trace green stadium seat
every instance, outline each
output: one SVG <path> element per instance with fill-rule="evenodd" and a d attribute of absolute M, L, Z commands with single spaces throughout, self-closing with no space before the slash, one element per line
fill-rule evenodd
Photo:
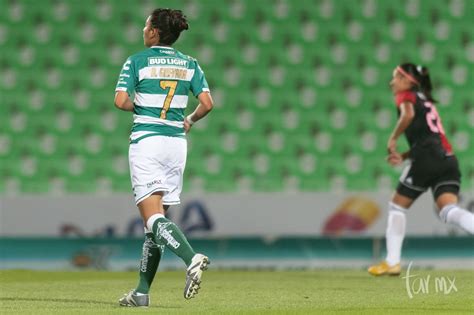
<path fill-rule="evenodd" d="M 459 158 L 464 176 L 463 188 L 474 188 L 472 159 L 474 143 L 472 116 L 474 95 L 470 86 L 474 79 L 472 51 L 474 35 L 470 13 L 474 8 L 473 0 L 407 2 L 338 0 L 318 1 L 307 0 L 274 2 L 270 0 L 221 2 L 212 0 L 176 2 L 168 0 L 159 5 L 182 8 L 189 17 L 191 26 L 175 46 L 200 61 L 217 102 L 215 110 L 189 134 L 189 151 L 185 189 L 199 191 L 327 191 L 334 188 L 372 190 L 388 180 L 393 187 L 400 172 L 384 162 L 386 142 L 396 120 L 396 113 L 388 83 L 395 65 L 410 60 L 430 66 L 436 96 L 443 100 L 438 106 L 447 133 Z M 130 192 L 127 156 L 132 115 L 115 110 L 113 103 L 114 89 L 121 66 L 127 56 L 144 49 L 141 34 L 148 2 L 122 1 L 10 1 L 0 0 L 0 65 L 2 69 L 0 92 L 4 115 L 0 115 L 0 192 L 47 194 L 60 191 L 73 193 Z M 198 102 L 190 97 L 190 108 Z M 400 142 L 400 149 L 406 148 L 406 143 Z"/>

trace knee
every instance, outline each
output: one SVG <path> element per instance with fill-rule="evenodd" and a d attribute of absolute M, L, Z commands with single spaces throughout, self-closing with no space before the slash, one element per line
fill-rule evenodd
<path fill-rule="evenodd" d="M 458 202 L 458 197 L 456 194 L 450 193 L 444 193 L 437 196 L 435 200 L 438 212 L 442 211 L 443 208 L 449 205 L 457 204 Z"/>

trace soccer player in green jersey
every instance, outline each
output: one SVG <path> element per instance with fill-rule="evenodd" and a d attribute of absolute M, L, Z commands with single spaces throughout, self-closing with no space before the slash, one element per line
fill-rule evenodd
<path fill-rule="evenodd" d="M 129 57 L 124 64 L 116 87 L 115 106 L 121 110 L 133 112 L 134 121 L 130 137 L 129 160 L 132 184 L 135 200 L 144 223 L 145 237 L 140 265 L 138 286 L 118 301 L 121 306 L 149 306 L 149 290 L 165 247 L 169 249 L 183 260 L 187 267 L 184 295 L 186 299 L 192 298 L 199 290 L 202 273 L 207 267 L 209 260 L 205 255 L 195 253 L 184 235 L 176 225 L 165 217 L 165 211 L 172 205 L 179 204 L 187 152 L 186 133 L 190 131 L 192 125 L 207 115 L 213 107 L 213 103 L 205 76 L 196 59 L 183 54 L 171 47 L 178 38 L 181 32 L 189 27 L 186 18 L 180 10 L 164 9 L 155 9 L 147 19 L 143 31 L 144 44 L 147 49 Z M 189 90 L 198 98 L 199 103 L 193 113 L 184 118 L 184 111 L 187 105 Z M 133 102 L 130 98 L 134 94 Z"/>

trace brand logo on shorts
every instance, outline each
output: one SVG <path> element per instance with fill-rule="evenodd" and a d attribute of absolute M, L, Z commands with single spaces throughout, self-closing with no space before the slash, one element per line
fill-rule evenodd
<path fill-rule="evenodd" d="M 149 188 L 153 186 L 162 184 L 162 181 L 160 180 L 155 180 L 151 182 L 146 184 L 147 188 Z"/>

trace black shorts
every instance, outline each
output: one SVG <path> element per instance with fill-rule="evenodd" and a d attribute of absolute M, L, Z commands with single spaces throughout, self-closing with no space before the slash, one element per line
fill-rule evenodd
<path fill-rule="evenodd" d="M 416 155 L 408 166 L 403 171 L 397 188 L 397 192 L 402 195 L 412 199 L 416 199 L 430 187 L 435 200 L 442 194 L 447 192 L 457 194 L 459 193 L 461 179 L 461 175 L 457 159 L 454 155 L 447 156 L 435 150 L 424 150 Z"/>

